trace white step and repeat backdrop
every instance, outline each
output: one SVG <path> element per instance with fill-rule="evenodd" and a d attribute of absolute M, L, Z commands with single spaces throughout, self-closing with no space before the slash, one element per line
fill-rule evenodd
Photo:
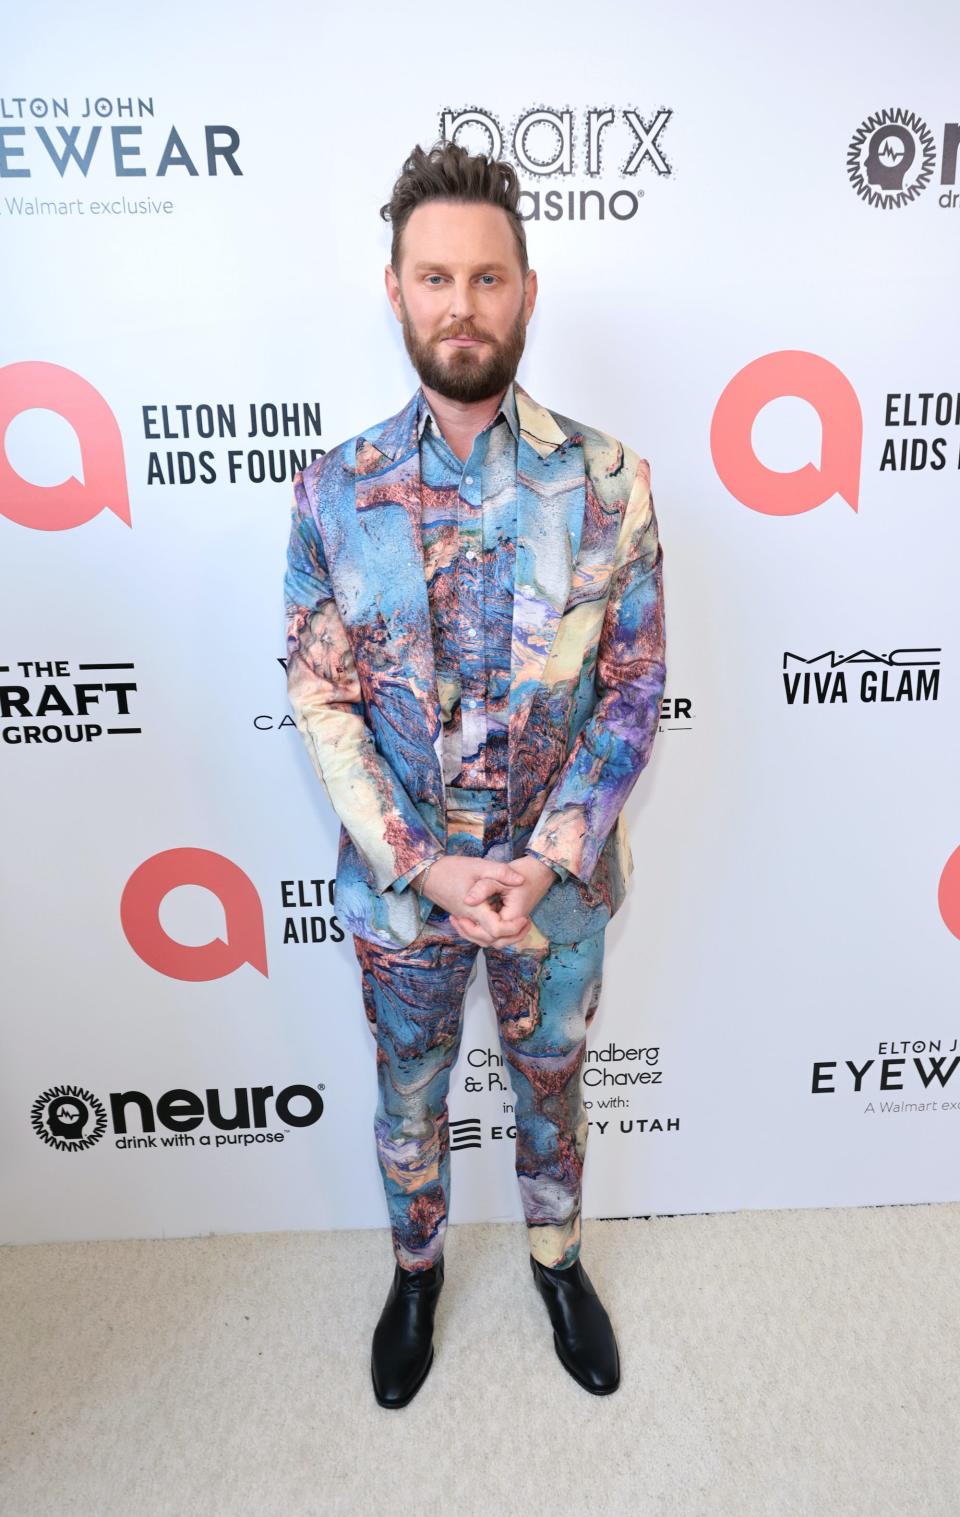
<path fill-rule="evenodd" d="M 540 295 L 519 377 L 538 401 L 618 435 L 649 459 L 665 554 L 668 678 L 655 754 L 627 804 L 636 869 L 629 897 L 608 931 L 605 985 L 583 1079 L 591 1118 L 585 1177 L 585 1216 L 952 1200 L 960 1197 L 960 826 L 957 725 L 960 384 L 957 283 L 959 18 L 954 6 L 927 7 L 924 48 L 905 47 L 898 11 L 819 3 L 775 20 L 756 2 L 681 13 L 654 4 L 401 14 L 391 5 L 175 3 L 132 17 L 128 7 L 23 9 L 8 27 L 0 83 L 0 225 L 5 291 L 0 378 L 0 498 L 3 827 L 2 1239 L 14 1242 L 387 1225 L 373 1138 L 374 1045 L 359 1003 L 359 970 L 335 909 L 336 819 L 319 789 L 285 700 L 282 577 L 295 468 L 402 405 L 417 385 L 382 287 L 390 230 L 377 214 L 410 147 L 445 135 L 516 162 Z M 512 1098 L 481 968 L 468 996 L 463 1050 L 452 1084 L 453 1221 L 521 1218 L 513 1164 Z"/>

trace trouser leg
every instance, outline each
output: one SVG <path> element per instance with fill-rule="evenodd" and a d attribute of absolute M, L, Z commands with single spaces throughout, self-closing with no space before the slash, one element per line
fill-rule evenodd
<path fill-rule="evenodd" d="M 447 1098 L 451 1071 L 459 1052 L 466 990 L 476 970 L 477 944 L 424 940 L 400 950 L 389 950 L 354 935 L 366 1015 L 377 1044 L 377 1102 L 374 1119 L 376 1149 L 387 1203 L 393 1250 L 398 1261 L 407 1270 L 428 1269 L 439 1259 L 444 1243 L 450 1202 L 450 1166 Z"/>
<path fill-rule="evenodd" d="M 476 973 L 479 945 L 455 932 L 445 912 L 435 907 L 415 944 L 392 951 L 354 935 L 367 1018 L 377 1041 L 378 1098 L 374 1129 L 396 1256 L 407 1269 L 428 1268 L 442 1252 L 449 1208 L 450 1170 L 447 1100 L 451 1071 L 459 1052 L 466 992 Z M 582 1174 L 588 1127 L 580 1083 L 587 1032 L 600 1000 L 605 930 L 572 944 L 553 944 L 532 924 L 517 944 L 484 950 L 489 989 L 497 1015 L 500 1043 L 515 1096 L 516 1168 L 531 1253 L 545 1265 L 570 1266 L 579 1254 Z M 510 859 L 506 809 L 494 792 L 448 789 L 448 852 Z"/>
<path fill-rule="evenodd" d="M 583 1102 L 581 1076 L 588 1030 L 598 1006 L 602 982 L 605 929 L 574 944 L 550 943 L 532 923 L 530 932 L 516 946 L 485 950 L 488 984 L 497 1015 L 500 1044 L 515 1096 L 516 1168 L 531 1254 L 544 1265 L 563 1268 L 573 1264 L 579 1255 L 581 1235 L 582 1175 L 588 1131 L 588 1117 Z"/>

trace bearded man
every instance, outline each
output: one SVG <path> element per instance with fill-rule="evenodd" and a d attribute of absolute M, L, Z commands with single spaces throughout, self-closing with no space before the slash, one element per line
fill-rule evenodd
<path fill-rule="evenodd" d="M 597 1395 L 617 1389 L 621 1368 L 614 1330 L 580 1258 L 583 1162 L 589 1126 L 580 1083 L 586 1038 L 600 998 L 606 925 L 623 900 L 634 863 L 622 808 L 653 748 L 665 680 L 662 554 L 647 461 L 615 437 L 536 403 L 515 378 L 537 296 L 537 273 L 529 267 L 516 172 L 510 164 L 443 143 L 411 152 L 380 215 L 393 224 L 386 292 L 421 384 L 399 412 L 334 447 L 296 475 L 285 585 L 289 699 L 315 771 L 341 823 L 336 878 L 337 916 L 351 930 L 367 1023 L 376 1041 L 378 1093 L 373 1129 L 391 1229 L 395 1272 L 373 1336 L 371 1374 L 377 1402 L 398 1409 L 413 1398 L 433 1364 L 433 1315 L 442 1283 L 451 1180 L 447 1096 L 481 946 L 505 1064 L 515 1095 L 516 1167 L 534 1283 L 545 1301 L 558 1357 L 579 1385 Z"/>

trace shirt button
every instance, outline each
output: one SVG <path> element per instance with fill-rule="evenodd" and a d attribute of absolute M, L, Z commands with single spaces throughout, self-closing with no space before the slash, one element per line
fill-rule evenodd
<path fill-rule="evenodd" d="M 467 559 L 471 560 L 476 559 L 477 555 L 474 550 L 468 550 L 466 554 Z"/>
<path fill-rule="evenodd" d="M 467 474 L 464 478 L 465 484 L 470 485 L 474 482 L 473 479 L 473 475 Z"/>
<path fill-rule="evenodd" d="M 476 636 L 476 628 L 467 628 L 467 636 L 472 637 Z"/>

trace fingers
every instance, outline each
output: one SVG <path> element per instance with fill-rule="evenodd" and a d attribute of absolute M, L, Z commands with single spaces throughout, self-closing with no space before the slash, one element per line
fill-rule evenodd
<path fill-rule="evenodd" d="M 514 922 L 509 929 L 498 935 L 492 946 L 499 946 L 514 943 L 525 937 L 530 929 L 530 922 L 525 918 L 519 926 Z"/>
<path fill-rule="evenodd" d="M 493 861 L 493 866 L 498 873 L 498 877 L 505 883 L 522 883 L 526 876 L 507 861 Z"/>
<path fill-rule="evenodd" d="M 498 880 L 487 877 L 481 877 L 473 882 L 464 893 L 464 900 L 471 905 L 479 904 L 493 896 L 500 894 L 504 887 Z"/>
<path fill-rule="evenodd" d="M 484 946 L 499 946 L 519 940 L 525 935 L 529 927 L 529 920 L 526 916 L 510 918 L 508 931 L 501 930 L 502 917 L 494 915 L 491 925 L 477 922 L 472 916 L 462 916 L 451 913 L 449 918 L 459 933 L 467 938 Z"/>
<path fill-rule="evenodd" d="M 450 913 L 448 918 L 459 934 L 471 941 L 484 946 L 490 946 L 491 941 L 490 936 L 481 929 L 470 918 Z"/>
<path fill-rule="evenodd" d="M 464 899 L 471 905 L 488 898 L 491 894 L 525 883 L 527 877 L 507 864 L 502 866 L 491 866 L 491 870 L 474 880 L 465 893 Z M 500 871 L 505 871 L 513 878 L 506 879 Z M 496 873 L 492 872 L 493 868 L 498 869 Z"/>
<path fill-rule="evenodd" d="M 481 860 L 483 867 L 483 877 L 497 881 L 505 885 L 512 885 L 524 883 L 526 876 L 508 862 L 488 859 Z"/>
<path fill-rule="evenodd" d="M 510 912 L 506 908 L 498 914 L 498 930 L 501 935 L 509 935 L 514 933 L 526 931 L 530 924 L 530 914 Z"/>
<path fill-rule="evenodd" d="M 471 906 L 468 918 L 476 929 L 484 934 L 483 941 L 489 944 L 495 942 L 499 936 L 500 930 L 500 919 L 499 914 L 486 904 L 481 903 L 476 906 Z"/>
<path fill-rule="evenodd" d="M 509 931 L 497 931 L 494 937 L 492 946 L 498 946 L 514 942 L 525 936 L 529 929 L 530 924 L 528 919 L 524 918 L 518 926 L 515 920 Z"/>
<path fill-rule="evenodd" d="M 463 937 L 482 946 L 491 946 L 489 937 L 481 934 L 474 923 L 470 919 L 457 916 L 451 913 L 449 919 L 453 924 L 457 932 Z"/>

